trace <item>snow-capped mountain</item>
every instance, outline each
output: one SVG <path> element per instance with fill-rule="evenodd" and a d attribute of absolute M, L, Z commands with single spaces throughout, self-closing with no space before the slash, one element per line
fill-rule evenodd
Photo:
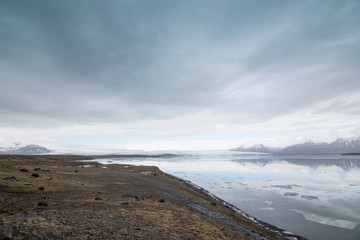
<path fill-rule="evenodd" d="M 11 154 L 28 155 L 43 154 L 52 152 L 50 150 L 44 147 L 37 145 L 32 145 L 22 146 L 21 144 L 17 143 L 16 143 L 12 146 L 5 148 L 0 148 L 0 154 Z"/>
<path fill-rule="evenodd" d="M 302 144 L 298 144 L 290 146 L 289 146 L 285 148 L 278 153 L 283 154 L 337 154 L 356 153 L 360 153 L 360 139 L 352 140 L 345 139 L 341 138 L 338 138 L 338 139 L 330 143 L 316 143 L 309 141 Z"/>
<path fill-rule="evenodd" d="M 251 152 L 267 153 L 284 154 L 339 154 L 356 153 L 360 153 L 360 138 L 356 139 L 349 139 L 340 138 L 330 143 L 325 143 L 323 142 L 317 143 L 310 141 L 304 143 L 288 146 L 282 149 L 276 148 L 266 147 L 261 144 L 256 145 L 248 148 L 245 148 L 242 146 L 238 148 L 232 149 L 232 151 Z"/>
<path fill-rule="evenodd" d="M 315 143 L 311 141 L 307 141 L 307 142 L 299 144 L 297 144 L 286 147 L 277 153 L 282 154 L 325 154 L 324 149 L 326 149 L 328 144 L 326 143 Z M 333 153 L 337 153 L 339 152 L 335 152 Z"/>
<path fill-rule="evenodd" d="M 231 149 L 231 151 L 251 152 L 266 153 L 275 153 L 282 149 L 277 148 L 267 147 L 261 144 L 257 144 L 250 147 L 244 148 L 246 147 L 241 146 L 237 148 Z"/>

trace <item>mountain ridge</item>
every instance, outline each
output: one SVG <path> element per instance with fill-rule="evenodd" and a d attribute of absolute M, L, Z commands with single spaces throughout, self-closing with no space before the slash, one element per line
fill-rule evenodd
<path fill-rule="evenodd" d="M 316 143 L 312 141 L 307 141 L 303 143 L 291 145 L 283 148 L 279 148 L 267 147 L 261 144 L 259 144 L 246 148 L 242 146 L 236 148 L 230 149 L 230 151 L 251 152 L 265 153 L 276 154 L 305 154 L 309 155 L 314 154 L 314 155 L 319 154 L 360 154 L 360 138 L 354 139 L 349 139 L 339 138 L 334 141 L 329 143 L 324 142 L 320 142 Z"/>
<path fill-rule="evenodd" d="M 0 148 L 0 155 L 10 154 L 11 155 L 32 155 L 49 153 L 53 152 L 45 147 L 34 144 L 27 145 L 25 146 L 20 146 L 22 145 L 17 143 L 13 146 L 6 148 Z"/>

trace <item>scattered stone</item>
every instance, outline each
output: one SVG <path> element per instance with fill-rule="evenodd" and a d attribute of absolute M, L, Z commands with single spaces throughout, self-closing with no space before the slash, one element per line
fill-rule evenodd
<path fill-rule="evenodd" d="M 11 177 L 4 178 L 4 180 L 6 180 L 10 182 L 16 183 L 20 181 L 13 176 Z"/>
<path fill-rule="evenodd" d="M 59 239 L 61 238 L 61 234 L 60 231 L 56 230 L 51 231 L 50 233 L 54 238 Z"/>
<path fill-rule="evenodd" d="M 121 235 L 125 235 L 124 236 L 128 235 L 128 231 L 126 229 L 122 229 L 121 234 Z"/>
<path fill-rule="evenodd" d="M 163 199 L 158 200 L 159 203 L 164 203 L 166 201 Z"/>
<path fill-rule="evenodd" d="M 3 240 L 12 239 L 13 235 L 13 230 L 10 226 L 6 225 L 0 225 L 0 239 Z"/>
<path fill-rule="evenodd" d="M 78 172 L 78 170 L 75 170 L 75 172 Z"/>
<path fill-rule="evenodd" d="M 48 206 L 47 202 L 45 201 L 42 201 L 38 202 L 37 206 Z"/>
<path fill-rule="evenodd" d="M 140 227 L 134 227 L 134 230 L 138 230 L 137 231 L 141 230 Z"/>
<path fill-rule="evenodd" d="M 125 205 L 129 205 L 129 203 L 127 202 L 123 202 L 120 204 Z"/>
<path fill-rule="evenodd" d="M 102 200 L 102 199 L 101 195 L 99 195 L 94 199 L 99 201 L 100 200 Z"/>
<path fill-rule="evenodd" d="M 209 203 L 214 206 L 216 206 L 216 203 L 214 202 Z"/>
<path fill-rule="evenodd" d="M 126 194 L 121 197 L 133 198 L 137 200 L 139 200 L 139 197 L 134 195 L 128 194 Z"/>
<path fill-rule="evenodd" d="M 44 191 L 44 186 L 43 188 L 42 186 L 37 189 L 42 191 L 43 189 Z"/>
<path fill-rule="evenodd" d="M 40 168 L 34 168 L 34 171 L 40 171 L 42 169 Z"/>
<path fill-rule="evenodd" d="M 39 177 L 39 174 L 38 173 L 34 173 L 30 176 L 35 177 Z"/>
<path fill-rule="evenodd" d="M 28 170 L 24 168 L 25 169 L 20 169 L 21 172 L 29 172 L 29 170 Z"/>
<path fill-rule="evenodd" d="M 32 236 L 34 235 L 32 235 L 30 233 L 26 235 L 25 238 L 27 240 L 33 240 L 36 239 Z"/>

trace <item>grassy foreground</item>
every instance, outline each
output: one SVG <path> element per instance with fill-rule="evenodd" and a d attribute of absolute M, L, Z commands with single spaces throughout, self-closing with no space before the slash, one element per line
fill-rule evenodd
<path fill-rule="evenodd" d="M 237 213 L 232 209 L 187 183 L 162 172 L 156 167 L 121 165 L 103 165 L 92 162 L 81 162 L 76 160 L 93 159 L 89 156 L 45 155 L 40 156 L 30 156 L 0 155 L 0 237 L 12 239 L 283 239 Z"/>

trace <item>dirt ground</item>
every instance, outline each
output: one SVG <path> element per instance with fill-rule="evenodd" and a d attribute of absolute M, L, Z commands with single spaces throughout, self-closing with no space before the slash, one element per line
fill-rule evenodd
<path fill-rule="evenodd" d="M 0 155 L 0 239 L 157 239 L 282 239 L 237 213 L 228 206 L 204 193 L 186 182 L 173 177 L 162 172 L 156 167 L 135 166 L 127 165 L 103 165 L 93 162 L 75 161 L 94 158 L 90 156 L 70 156 L 64 155 L 30 156 Z"/>

